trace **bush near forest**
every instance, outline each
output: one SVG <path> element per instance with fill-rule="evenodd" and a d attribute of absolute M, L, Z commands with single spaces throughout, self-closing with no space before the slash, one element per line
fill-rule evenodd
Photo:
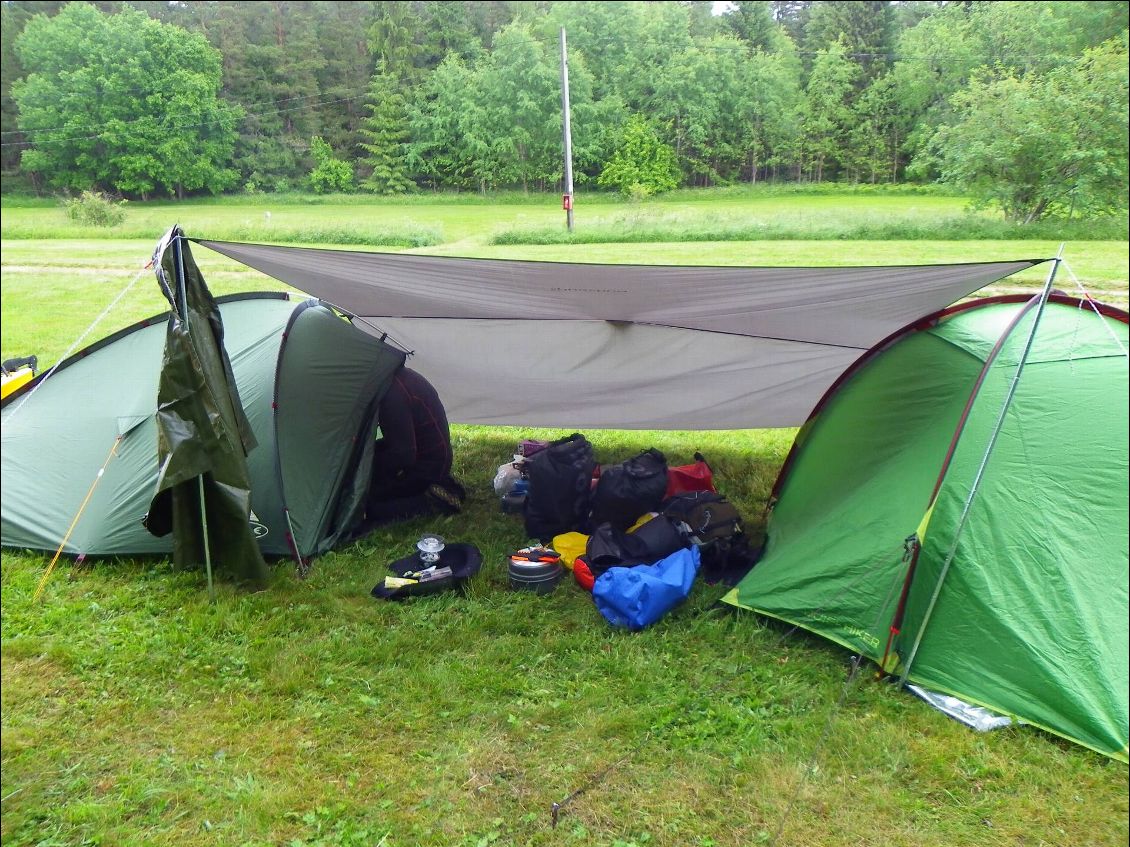
<path fill-rule="evenodd" d="M 125 219 L 124 199 L 116 201 L 99 192 L 84 191 L 77 197 L 67 198 L 63 204 L 68 218 L 77 223 L 88 226 L 103 227 L 114 227 L 120 225 Z"/>

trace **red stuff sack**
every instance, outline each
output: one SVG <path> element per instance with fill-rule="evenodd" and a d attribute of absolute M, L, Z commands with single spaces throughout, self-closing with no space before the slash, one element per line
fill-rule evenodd
<path fill-rule="evenodd" d="M 579 556 L 574 560 L 573 573 L 576 583 L 587 591 L 592 592 L 595 582 L 595 576 L 585 560 Z"/>
<path fill-rule="evenodd" d="M 713 482 L 712 471 L 701 453 L 696 452 L 694 456 L 695 460 L 694 464 L 672 467 L 668 467 L 667 478 L 667 487 L 664 500 L 677 494 L 700 491 L 716 492 Z"/>

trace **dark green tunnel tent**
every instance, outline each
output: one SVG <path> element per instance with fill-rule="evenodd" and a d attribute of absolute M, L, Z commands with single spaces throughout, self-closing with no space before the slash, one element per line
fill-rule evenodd
<path fill-rule="evenodd" d="M 236 385 L 257 446 L 246 456 L 251 480 L 252 526 L 264 554 L 307 558 L 327 551 L 360 520 L 368 478 L 377 404 L 406 354 L 355 325 L 324 303 L 276 294 L 246 294 L 217 298 Z M 63 550 L 71 554 L 106 555 L 168 554 L 172 536 L 154 537 L 141 524 L 157 481 L 156 403 L 168 317 L 166 313 L 127 327 L 64 361 L 46 382 L 41 378 L 5 399 L 2 415 L 3 546 L 54 551 L 66 535 L 103 463 L 105 470 Z"/>
<path fill-rule="evenodd" d="M 1037 311 L 1027 299 L 999 298 L 967 304 L 916 323 L 878 345 L 843 375 L 802 427 L 774 489 L 763 558 L 725 600 L 818 633 L 875 661 L 906 680 L 1021 719 L 1125 762 L 1128 736 L 1128 350 L 1127 313 L 1054 295 L 1046 306 L 1006 415 L 1000 415 Z M 999 421 L 999 436 L 985 459 Z"/>

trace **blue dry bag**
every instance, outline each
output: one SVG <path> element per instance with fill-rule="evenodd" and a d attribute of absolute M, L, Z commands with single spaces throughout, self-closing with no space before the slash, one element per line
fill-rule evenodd
<path fill-rule="evenodd" d="M 697 547 L 679 550 L 654 564 L 611 568 L 597 578 L 593 588 L 593 597 L 600 614 L 613 625 L 638 631 L 654 623 L 688 596 L 700 566 L 700 555 Z"/>

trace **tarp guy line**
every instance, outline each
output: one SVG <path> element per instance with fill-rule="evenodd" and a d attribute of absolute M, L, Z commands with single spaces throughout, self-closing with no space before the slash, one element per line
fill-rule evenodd
<path fill-rule="evenodd" d="M 1074 273 L 1065 258 L 1061 260 L 1063 265 L 1076 285 L 1083 294 L 1083 299 L 1087 304 L 1102 320 L 1104 326 L 1111 335 L 1112 339 L 1125 356 L 1130 359 L 1130 352 L 1122 344 L 1111 328 L 1106 317 L 1101 312 L 1097 306 L 1094 298 L 1083 284 Z"/>

